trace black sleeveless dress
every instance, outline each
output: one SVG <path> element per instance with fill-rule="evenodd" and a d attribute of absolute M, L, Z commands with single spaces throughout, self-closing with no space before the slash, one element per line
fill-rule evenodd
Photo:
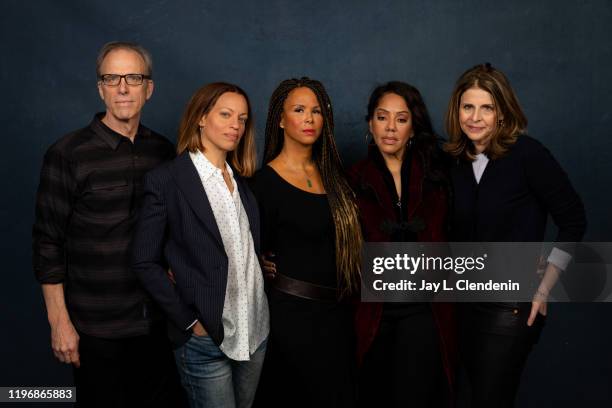
<path fill-rule="evenodd" d="M 351 306 L 347 303 L 311 300 L 284 293 L 269 285 L 267 289 L 270 312 L 270 332 L 266 359 L 258 392 L 257 405 L 280 403 L 295 407 L 350 407 L 355 405 L 355 342 Z M 255 175 L 252 186 L 260 208 L 262 239 L 262 253 L 273 251 L 278 273 L 306 282 L 332 287 L 337 287 L 335 255 L 335 230 L 326 194 L 314 194 L 300 189 L 287 182 L 269 166 L 264 166 Z"/>

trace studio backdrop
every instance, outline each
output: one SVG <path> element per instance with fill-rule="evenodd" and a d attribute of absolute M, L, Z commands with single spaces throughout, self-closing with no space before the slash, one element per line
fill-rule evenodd
<path fill-rule="evenodd" d="M 437 0 L 429 1 L 199 1 L 195 0 L 119 1 L 25 1 L 4 0 L 0 17 L 1 46 L 0 79 L 2 88 L 0 124 L 3 133 L 1 226 L 2 280 L 0 287 L 0 386 L 55 386 L 72 384 L 71 369 L 54 360 L 50 347 L 50 336 L 42 295 L 31 268 L 31 235 L 35 196 L 43 153 L 55 140 L 70 131 L 85 126 L 103 106 L 96 89 L 95 62 L 98 49 L 109 40 L 138 41 L 153 53 L 155 90 L 144 110 L 143 123 L 175 141 L 179 118 L 191 94 L 201 85 L 215 81 L 235 82 L 246 90 L 253 105 L 260 153 L 263 146 L 263 132 L 270 93 L 282 79 L 307 76 L 323 81 L 332 99 L 338 144 L 345 166 L 366 155 L 365 116 L 368 95 L 377 84 L 391 80 L 407 81 L 421 90 L 439 135 L 443 137 L 443 117 L 454 82 L 466 68 L 488 61 L 507 74 L 529 120 L 529 133 L 547 146 L 566 171 L 585 204 L 588 221 L 586 241 L 611 241 L 612 105 L 612 3 L 608 1 L 515 1 L 509 2 Z M 551 304 L 547 326 L 524 371 L 517 407 L 607 407 L 612 405 L 612 345 L 611 305 L 606 303 L 582 304 Z"/>

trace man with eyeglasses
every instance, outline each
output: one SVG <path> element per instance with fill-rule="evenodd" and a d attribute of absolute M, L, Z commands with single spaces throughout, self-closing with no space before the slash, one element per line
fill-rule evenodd
<path fill-rule="evenodd" d="M 73 365 L 79 407 L 179 406 L 181 392 L 171 347 L 166 337 L 164 319 L 130 269 L 130 243 L 143 193 L 142 180 L 144 173 L 174 156 L 174 147 L 167 139 L 140 124 L 141 110 L 153 91 L 151 55 L 137 43 L 111 42 L 102 47 L 97 58 L 98 91 L 107 108 L 105 112 L 96 114 L 88 126 L 64 136 L 49 148 L 44 158 L 36 202 L 36 218 L 33 230 L 33 265 L 37 279 L 41 282 L 51 331 L 51 343 L 54 355 L 62 362 Z"/>

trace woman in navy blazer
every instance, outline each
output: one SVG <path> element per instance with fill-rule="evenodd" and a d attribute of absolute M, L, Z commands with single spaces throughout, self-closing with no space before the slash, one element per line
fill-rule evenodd
<path fill-rule="evenodd" d="M 201 88 L 193 95 L 182 118 L 178 141 L 178 157 L 173 161 L 148 173 L 144 182 L 145 196 L 133 247 L 133 267 L 143 284 L 166 314 L 169 322 L 169 335 L 176 347 L 175 358 L 192 407 L 249 407 L 252 402 L 262 366 L 269 326 L 268 307 L 264 292 L 261 270 L 258 262 L 259 244 L 259 217 L 256 202 L 242 177 L 252 175 L 255 165 L 254 129 L 247 95 L 237 85 L 214 83 Z"/>

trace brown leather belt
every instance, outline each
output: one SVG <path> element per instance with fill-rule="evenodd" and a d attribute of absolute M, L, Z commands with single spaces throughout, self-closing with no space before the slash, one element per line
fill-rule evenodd
<path fill-rule="evenodd" d="M 335 288 L 331 287 L 323 286 L 291 278 L 285 275 L 277 273 L 271 283 L 274 288 L 282 292 L 299 297 L 312 300 L 327 301 L 337 301 L 337 292 Z"/>

